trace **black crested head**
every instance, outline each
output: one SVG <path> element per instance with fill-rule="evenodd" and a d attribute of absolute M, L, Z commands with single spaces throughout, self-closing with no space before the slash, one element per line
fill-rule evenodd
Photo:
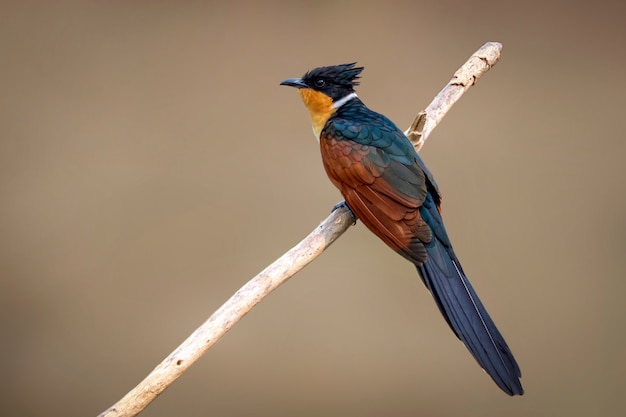
<path fill-rule="evenodd" d="M 358 78 L 364 67 L 355 67 L 356 63 L 351 63 L 339 65 L 322 67 L 316 68 L 306 73 L 302 78 L 302 82 L 312 89 L 323 93 L 329 96 L 335 101 L 340 99 L 353 92 L 355 86 L 359 85 Z"/>

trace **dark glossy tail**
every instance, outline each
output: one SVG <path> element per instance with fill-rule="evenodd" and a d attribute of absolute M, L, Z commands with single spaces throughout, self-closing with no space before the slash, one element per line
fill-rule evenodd
<path fill-rule="evenodd" d="M 520 383 L 521 372 L 509 348 L 479 299 L 462 270 L 460 264 L 453 253 L 435 238 L 427 245 L 428 259 L 423 265 L 416 266 L 420 275 L 433 296 L 440 310 L 453 331 L 466 346 L 480 365 L 503 391 L 510 395 L 522 395 L 524 391 Z"/>

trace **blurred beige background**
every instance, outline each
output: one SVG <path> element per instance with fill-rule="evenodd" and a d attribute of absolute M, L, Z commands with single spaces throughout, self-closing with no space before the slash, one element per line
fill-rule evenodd
<path fill-rule="evenodd" d="M 246 281 L 312 230 L 341 198 L 325 176 L 306 113 L 296 93 L 277 84 L 316 66 L 358 61 L 366 67 L 358 93 L 368 105 L 406 127 L 468 57 L 487 40 L 504 44 L 503 58 L 450 113 L 421 152 L 443 191 L 445 220 L 464 267 L 522 366 L 525 397 L 509 398 L 498 389 L 453 336 L 413 268 L 358 225 L 343 236 L 328 252 L 265 300 L 142 414 L 146 416 L 611 416 L 623 413 L 626 366 L 625 314 L 626 182 L 624 127 L 625 8 L 617 2 L 367 2 L 351 1 L 266 2 L 14 2 L 0 4 L 0 314 L 3 332 L 0 402 L 6 416 L 86 416 L 99 414 L 131 388 Z"/>

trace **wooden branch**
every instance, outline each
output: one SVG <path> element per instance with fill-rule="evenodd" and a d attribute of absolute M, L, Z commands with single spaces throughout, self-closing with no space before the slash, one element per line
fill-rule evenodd
<path fill-rule="evenodd" d="M 418 152 L 419 151 L 432 131 L 440 122 L 453 105 L 455 104 L 468 89 L 476 83 L 478 79 L 497 63 L 501 55 L 502 45 L 496 42 L 488 42 L 480 48 L 457 70 L 452 78 L 448 83 L 438 94 L 427 108 L 418 114 L 411 126 L 404 132 L 410 140 Z"/>
<path fill-rule="evenodd" d="M 179 377 L 263 298 L 317 257 L 333 242 L 351 226 L 352 218 L 344 208 L 338 208 L 302 241 L 253 278 L 240 289 L 152 371 L 149 375 L 115 404 L 98 416 L 101 417 L 118 417 L 135 416 L 141 411 Z M 485 44 L 470 57 L 424 111 L 420 112 L 409 129 L 405 132 L 418 151 L 433 130 L 456 101 L 486 72 L 498 61 L 502 45 L 494 42 Z"/>

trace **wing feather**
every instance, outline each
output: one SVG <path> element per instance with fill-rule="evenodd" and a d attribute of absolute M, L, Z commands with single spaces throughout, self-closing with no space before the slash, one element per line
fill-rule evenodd
<path fill-rule="evenodd" d="M 396 159 L 387 157 L 381 149 L 345 140 L 339 140 L 329 137 L 324 137 L 319 140 L 324 163 L 329 178 L 340 190 L 349 206 L 367 227 L 400 254 L 414 263 L 421 264 L 426 260 L 426 251 L 423 244 L 432 240 L 432 232 L 429 226 L 420 216 L 419 209 L 426 197 L 426 179 L 423 171 L 416 165 L 406 165 Z"/>

